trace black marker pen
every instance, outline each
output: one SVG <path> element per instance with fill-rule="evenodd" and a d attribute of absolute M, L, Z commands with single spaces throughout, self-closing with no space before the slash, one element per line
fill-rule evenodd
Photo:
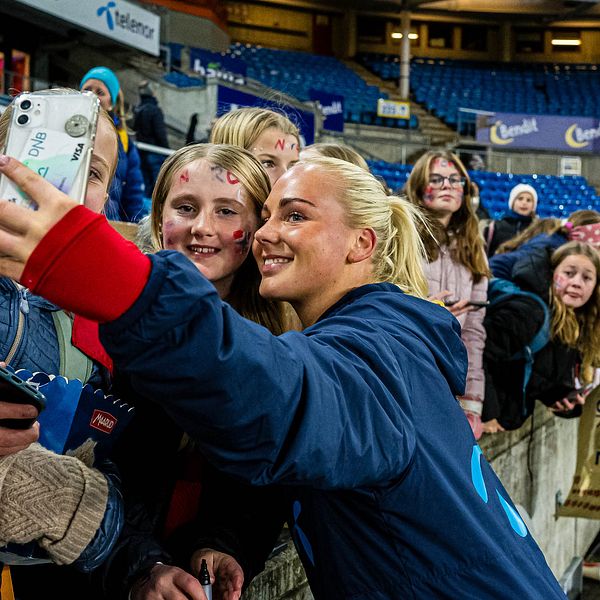
<path fill-rule="evenodd" d="M 204 592 L 206 596 L 207 600 L 212 600 L 212 586 L 210 582 L 210 577 L 206 561 L 205 559 L 202 559 L 200 572 L 198 578 L 202 586 Z"/>

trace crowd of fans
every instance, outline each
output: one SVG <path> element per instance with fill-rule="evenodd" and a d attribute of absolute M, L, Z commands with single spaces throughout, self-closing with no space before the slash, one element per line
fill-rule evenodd
<path fill-rule="evenodd" d="M 13 205 L 1 212 L 0 267 L 4 305 L 27 300 L 30 314 L 46 325 L 25 333 L 46 351 L 33 364 L 26 354 L 10 366 L 57 373 L 59 342 L 47 314 L 66 308 L 72 323 L 71 348 L 94 360 L 94 384 L 128 398 L 136 407 L 135 418 L 119 440 L 109 464 L 56 455 L 37 444 L 37 426 L 20 431 L 0 428 L 0 514 L 10 502 L 12 512 L 0 519 L 0 541 L 22 544 L 35 540 L 55 564 L 12 566 L 17 599 L 40 598 L 51 585 L 65 598 L 204 598 L 198 575 L 205 560 L 214 583 L 213 599 L 234 600 L 262 568 L 285 521 L 290 527 L 316 599 L 363 597 L 390 599 L 405 596 L 564 598 L 531 536 L 474 441 L 483 435 L 521 426 L 539 399 L 561 417 L 577 417 L 600 367 L 599 212 L 576 211 L 566 222 L 535 217 L 539 197 L 532 187 L 518 184 L 510 193 L 505 218 L 480 221 L 467 169 L 453 153 L 431 149 L 418 159 L 404 188 L 396 195 L 370 173 L 364 158 L 350 147 L 322 143 L 301 149 L 298 128 L 283 114 L 260 108 L 240 108 L 218 119 L 208 144 L 189 143 L 162 162 L 145 152 L 139 155 L 123 124 L 119 83 L 111 70 L 96 66 L 83 77 L 80 88 L 97 93 L 103 108 L 94 151 L 108 167 L 101 180 L 89 185 L 86 207 L 119 220 L 143 218 L 143 190 L 153 187 L 151 212 L 139 225 L 141 252 L 104 227 L 101 217 L 72 203 L 42 180 L 28 178 L 28 192 L 40 205 L 35 228 Z M 134 119 L 139 141 L 167 147 L 164 120 L 146 81 Z M 30 175 L 16 161 L 0 158 L 0 172 L 20 184 Z M 521 353 L 547 322 L 547 338 L 530 363 Z M 11 405 L 0 400 L 0 417 L 33 417 L 32 407 Z M 501 279 L 515 284 L 499 301 L 491 292 Z M 24 497 L 39 488 L 38 511 L 32 512 Z M 0 134 L 5 135 L 11 109 L 0 118 Z M 94 202 L 96 192 L 108 201 L 103 207 Z M 49 468 L 59 474 L 52 483 L 45 474 Z M 25 522 L 27 527 L 4 527 L 3 523 Z"/>

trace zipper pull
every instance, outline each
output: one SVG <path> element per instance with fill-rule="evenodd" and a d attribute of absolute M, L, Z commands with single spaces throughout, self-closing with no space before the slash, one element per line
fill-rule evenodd
<path fill-rule="evenodd" d="M 28 314 L 29 312 L 29 304 L 27 298 L 27 293 L 25 289 L 21 289 L 20 292 L 21 297 L 19 307 L 20 312 L 24 314 Z"/>

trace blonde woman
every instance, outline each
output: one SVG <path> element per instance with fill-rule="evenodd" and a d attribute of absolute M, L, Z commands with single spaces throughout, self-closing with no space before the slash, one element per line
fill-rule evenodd
<path fill-rule="evenodd" d="M 279 177 L 299 160 L 300 142 L 300 135 L 298 129 L 284 114 L 263 108 L 240 108 L 225 114 L 217 120 L 211 131 L 210 142 L 216 144 L 229 144 L 243 148 L 251 152 L 262 164 L 269 176 L 272 185 Z"/>
<path fill-rule="evenodd" d="M 483 243 L 478 230 L 478 223 L 470 197 L 471 187 L 466 169 L 457 156 L 448 151 L 428 151 L 416 162 L 407 182 L 405 190 L 409 200 L 429 217 L 430 228 L 420 227 L 421 237 L 427 252 L 425 271 L 431 298 L 443 301 L 461 324 L 461 336 L 468 352 L 468 371 L 465 392 L 459 399 L 477 439 L 482 434 L 481 417 L 485 383 L 482 360 L 485 343 L 485 330 L 483 326 L 489 271 Z"/>
<path fill-rule="evenodd" d="M 316 143 L 304 148 L 301 152 L 300 157 L 303 161 L 313 157 L 321 156 L 335 158 L 352 163 L 368 172 L 369 168 L 367 163 L 363 157 L 355 150 L 349 146 L 343 144 L 329 143 Z"/>
<path fill-rule="evenodd" d="M 278 180 L 263 207 L 253 249 L 262 277 L 260 292 L 265 299 L 290 301 L 306 329 L 277 336 L 240 316 L 214 293 L 214 287 L 186 258 L 175 252 L 148 256 L 125 244 L 105 225 L 15 161 L 0 157 L 0 172 L 24 186 L 41 208 L 35 215 L 7 204 L 0 210 L 0 252 L 12 258 L 0 260 L 0 271 L 21 279 L 49 297 L 102 322 L 101 333 L 118 366 L 143 396 L 156 398 L 189 433 L 212 462 L 235 477 L 255 485 L 281 484 L 289 525 L 316 600 L 364 598 L 394 600 L 400 597 L 503 597 L 564 599 L 563 593 L 497 477 L 484 459 L 455 398 L 464 392 L 466 357 L 456 320 L 444 309 L 422 298 L 427 290 L 422 270 L 424 255 L 415 222 L 419 214 L 409 203 L 386 193 L 378 181 L 360 168 L 337 159 L 319 158 L 297 165 Z M 76 275 L 82 261 L 104 262 L 108 258 L 120 268 L 95 282 L 80 282 Z M 195 573 L 203 557 L 220 577 L 227 569 L 221 556 L 202 550 L 192 558 Z M 54 234 L 60 234 L 60 256 L 55 253 Z M 239 590 L 231 590 L 230 598 L 239 598 Z M 74 282 L 65 294 L 65 281 Z"/>

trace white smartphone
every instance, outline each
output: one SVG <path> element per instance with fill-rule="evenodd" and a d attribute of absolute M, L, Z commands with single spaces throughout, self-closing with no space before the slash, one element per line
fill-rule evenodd
<path fill-rule="evenodd" d="M 91 92 L 79 92 L 63 90 L 47 90 L 42 92 L 25 92 L 17 96 L 9 109 L 12 113 L 4 153 L 19 160 L 78 202 L 84 202 L 99 110 L 99 99 Z M 0 198 L 34 209 L 38 206 L 5 176 L 0 181 Z"/>

